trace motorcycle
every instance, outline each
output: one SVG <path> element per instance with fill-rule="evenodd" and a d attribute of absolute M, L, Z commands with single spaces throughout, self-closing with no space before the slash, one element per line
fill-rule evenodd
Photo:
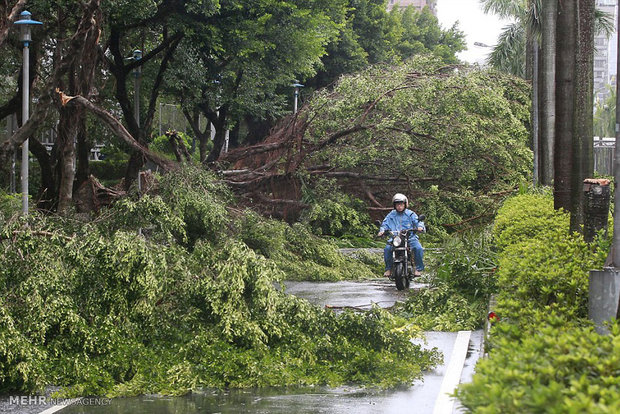
<path fill-rule="evenodd" d="M 412 232 L 417 232 L 417 229 L 408 229 L 397 231 L 386 231 L 386 234 L 390 234 L 392 238 L 390 242 L 392 249 L 393 260 L 392 271 L 389 279 L 394 281 L 398 290 L 408 289 L 414 277 L 415 268 L 415 264 L 413 259 L 413 255 L 409 247 L 409 238 Z M 420 215 L 417 220 L 422 223 L 425 219 L 425 215 Z"/>

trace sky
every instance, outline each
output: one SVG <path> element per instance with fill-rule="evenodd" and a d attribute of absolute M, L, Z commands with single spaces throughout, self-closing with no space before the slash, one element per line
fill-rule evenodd
<path fill-rule="evenodd" d="M 470 63 L 478 63 L 483 64 L 487 55 L 492 49 L 473 45 L 475 41 L 491 46 L 495 45 L 499 34 L 504 26 L 509 25 L 509 21 L 499 19 L 496 15 L 486 14 L 482 11 L 479 0 L 437 0 L 437 15 L 440 25 L 445 29 L 450 28 L 458 20 L 460 30 L 464 32 L 466 36 L 467 50 L 458 54 L 459 58 Z"/>

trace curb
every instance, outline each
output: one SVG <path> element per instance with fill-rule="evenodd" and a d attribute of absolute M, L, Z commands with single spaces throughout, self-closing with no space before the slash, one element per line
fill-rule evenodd
<path fill-rule="evenodd" d="M 459 385 L 464 365 L 468 352 L 470 339 L 472 331 L 459 331 L 455 341 L 451 357 L 442 382 L 440 390 L 433 409 L 433 414 L 453 414 L 456 398 L 450 396 Z"/>

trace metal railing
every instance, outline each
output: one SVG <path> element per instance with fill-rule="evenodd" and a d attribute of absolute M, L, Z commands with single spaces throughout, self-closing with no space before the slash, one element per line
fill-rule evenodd
<path fill-rule="evenodd" d="M 613 170 L 615 151 L 615 138 L 604 138 L 594 137 L 594 149 L 593 153 L 594 159 L 594 172 L 600 175 L 604 175 L 613 176 Z"/>

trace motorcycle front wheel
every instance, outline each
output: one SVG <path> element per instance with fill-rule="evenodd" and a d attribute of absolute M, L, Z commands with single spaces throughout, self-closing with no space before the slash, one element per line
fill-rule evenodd
<path fill-rule="evenodd" d="M 397 289 L 402 290 L 409 288 L 409 281 L 405 272 L 405 267 L 403 263 L 394 263 L 394 277 Z"/>

